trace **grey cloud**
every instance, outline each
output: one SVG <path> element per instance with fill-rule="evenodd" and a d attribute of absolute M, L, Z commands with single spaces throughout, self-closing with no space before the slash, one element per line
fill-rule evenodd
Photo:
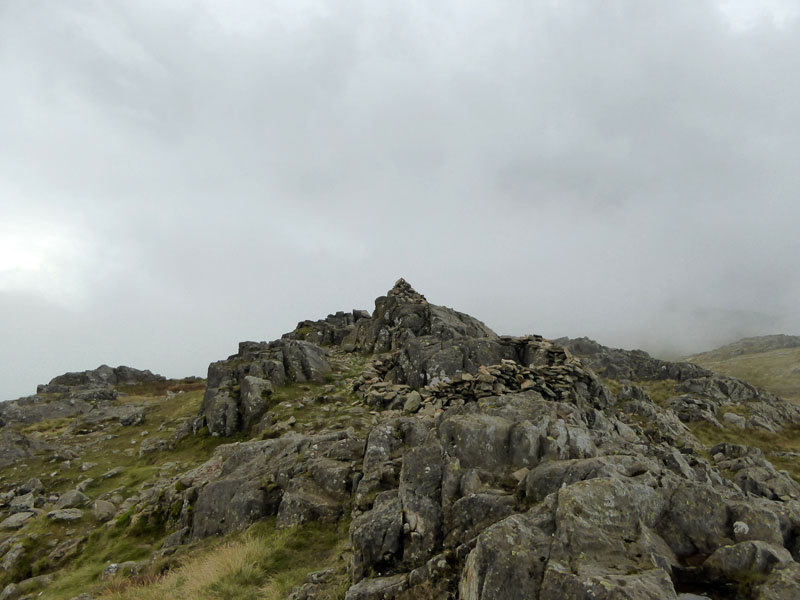
<path fill-rule="evenodd" d="M 773 3 L 766 19 L 753 18 L 755 4 L 723 3 L 735 21 L 726 20 L 717 2 L 703 1 L 416 2 L 31 2 L 19 0 L 0 4 L 0 88 L 13 91 L 0 95 L 0 213 L 12 221 L 38 222 L 43 234 L 54 223 L 81 241 L 82 256 L 48 274 L 54 287 L 70 284 L 81 292 L 62 299 L 36 290 L 0 289 L 4 351 L 0 375 L 0 397 L 18 396 L 59 372 L 118 361 L 175 375 L 203 373 L 206 363 L 232 352 L 238 339 L 275 337 L 299 321 L 342 308 L 367 307 L 402 274 L 431 299 L 473 313 L 501 332 L 594 336 L 607 343 L 686 353 L 740 334 L 798 331 L 798 235 L 800 86 L 794 81 L 800 59 L 800 30 L 787 4 Z M 38 354 L 30 338 L 47 338 L 47 352 Z"/>

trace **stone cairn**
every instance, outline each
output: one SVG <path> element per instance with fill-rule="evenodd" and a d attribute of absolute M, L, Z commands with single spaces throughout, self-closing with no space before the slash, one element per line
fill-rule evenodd
<path fill-rule="evenodd" d="M 423 304 L 428 304 L 426 298 L 421 294 L 415 291 L 411 285 L 401 277 L 395 284 L 393 288 L 388 292 L 387 296 L 396 298 L 401 301 L 410 303 Z"/>

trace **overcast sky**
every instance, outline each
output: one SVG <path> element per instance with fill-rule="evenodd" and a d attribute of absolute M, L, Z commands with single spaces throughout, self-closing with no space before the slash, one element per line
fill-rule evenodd
<path fill-rule="evenodd" d="M 800 333 L 800 4 L 793 0 L 704 0 L 378 1 L 0 0 L 0 399 L 32 394 L 37 384 L 65 371 L 124 364 L 173 376 L 204 375 L 208 363 L 235 352 L 238 341 L 274 339 L 304 320 L 342 309 L 367 308 L 402 275 L 431 300 L 476 315 L 499 333 L 590 336 L 610 345 L 689 354 L 747 334 Z"/>

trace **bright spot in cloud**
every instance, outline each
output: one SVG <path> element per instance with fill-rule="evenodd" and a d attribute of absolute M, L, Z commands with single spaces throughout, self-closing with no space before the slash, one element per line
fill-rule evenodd
<path fill-rule="evenodd" d="M 800 4 L 793 0 L 721 0 L 718 5 L 720 11 L 732 28 L 737 31 L 746 31 L 761 24 L 769 24 L 776 28 L 784 28 L 790 25 L 800 14 Z"/>
<path fill-rule="evenodd" d="M 19 236 L 12 235 L 0 239 L 0 271 L 32 270 L 36 270 L 40 269 L 45 260 L 44 254 L 41 248 L 30 247 L 30 242 Z"/>
<path fill-rule="evenodd" d="M 58 302 L 70 302 L 81 296 L 81 258 L 85 253 L 75 233 L 53 229 L 48 230 L 39 225 L 0 226 L 0 291 L 21 291 L 34 293 Z"/>

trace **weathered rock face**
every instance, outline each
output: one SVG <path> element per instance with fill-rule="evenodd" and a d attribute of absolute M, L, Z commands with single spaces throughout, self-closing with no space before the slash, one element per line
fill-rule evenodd
<path fill-rule="evenodd" d="M 546 400 L 536 392 L 489 398 L 448 410 L 434 419 L 392 421 L 371 432 L 365 453 L 364 472 L 354 500 L 357 507 L 368 508 L 352 523 L 351 536 L 354 548 L 353 579 L 406 572 L 410 581 L 430 578 L 430 562 L 452 563 L 452 556 L 467 557 L 437 576 L 457 577 L 460 598 L 675 598 L 674 582 L 700 575 L 683 573 L 683 561 L 697 555 L 710 555 L 735 541 L 734 521 L 741 516 L 753 524 L 753 534 L 779 543 L 779 549 L 752 559 L 758 573 L 788 557 L 794 534 L 782 537 L 779 521 L 800 523 L 800 505 L 760 500 L 758 511 L 743 517 L 743 505 L 752 505 L 744 491 L 724 480 L 710 463 L 693 454 L 683 455 L 665 444 L 651 445 L 637 435 L 622 437 L 621 423 L 593 409 Z M 710 566 L 706 581 L 722 577 L 725 585 L 732 583 L 732 568 L 721 573 Z M 387 458 L 403 456 L 392 465 L 399 475 L 386 477 Z M 368 500 L 379 492 L 371 509 Z"/>
<path fill-rule="evenodd" d="M 183 538 L 200 538 L 235 531 L 270 516 L 277 516 L 278 527 L 289 527 L 308 521 L 334 522 L 348 512 L 354 479 L 364 452 L 364 439 L 347 430 L 315 435 L 288 434 L 276 439 L 230 444 L 218 447 L 213 458 L 199 467 L 176 478 L 177 486 L 170 482 L 163 487 L 153 489 L 140 500 L 145 513 L 173 512 L 175 506 L 182 507 L 175 523 Z"/>
<path fill-rule="evenodd" d="M 93 387 L 131 385 L 161 381 L 166 380 L 163 376 L 155 374 L 148 370 L 140 370 L 125 366 L 113 368 L 107 365 L 102 365 L 96 369 L 79 372 L 71 372 L 55 377 L 47 384 L 38 385 L 37 393 L 63 393 L 70 390 L 66 388 L 83 387 Z"/>
<path fill-rule="evenodd" d="M 75 427 L 85 426 L 92 427 L 104 421 L 119 420 L 125 424 L 134 424 L 141 421 L 143 414 L 142 407 L 128 404 L 123 406 L 116 402 L 119 394 L 114 386 L 131 385 L 164 381 L 164 376 L 154 374 L 148 370 L 139 370 L 124 366 L 113 368 L 103 365 L 95 370 L 64 374 L 54 378 L 47 384 L 40 384 L 35 395 L 0 403 L 0 427 L 12 424 L 28 424 L 50 419 L 81 416 L 80 423 L 76 423 Z"/>
<path fill-rule="evenodd" d="M 294 331 L 283 335 L 283 339 L 304 340 L 322 346 L 341 345 L 346 337 L 354 331 L 356 322 L 362 319 L 367 319 L 371 317 L 366 310 L 354 310 L 348 313 L 340 311 L 334 314 L 328 315 L 324 320 L 311 321 L 307 320 L 299 322 Z"/>
<path fill-rule="evenodd" d="M 652 357 L 647 353 L 641 350 L 631 350 L 613 349 L 602 345 L 587 337 L 574 339 L 566 338 L 559 338 L 552 341 L 567 348 L 574 354 L 582 357 L 585 364 L 599 374 L 609 378 L 620 380 L 652 380 L 673 379 L 679 381 L 700 377 L 711 376 L 711 372 L 695 364 L 684 362 L 677 363 L 659 360 Z"/>
<path fill-rule="evenodd" d="M 239 352 L 226 360 L 213 363 L 209 366 L 207 385 L 201 415 L 212 434 L 228 436 L 250 429 L 269 406 L 269 397 L 274 386 L 281 386 L 291 383 L 320 382 L 331 369 L 322 348 L 309 342 L 289 339 L 282 339 L 270 343 L 242 342 L 239 346 Z"/>

